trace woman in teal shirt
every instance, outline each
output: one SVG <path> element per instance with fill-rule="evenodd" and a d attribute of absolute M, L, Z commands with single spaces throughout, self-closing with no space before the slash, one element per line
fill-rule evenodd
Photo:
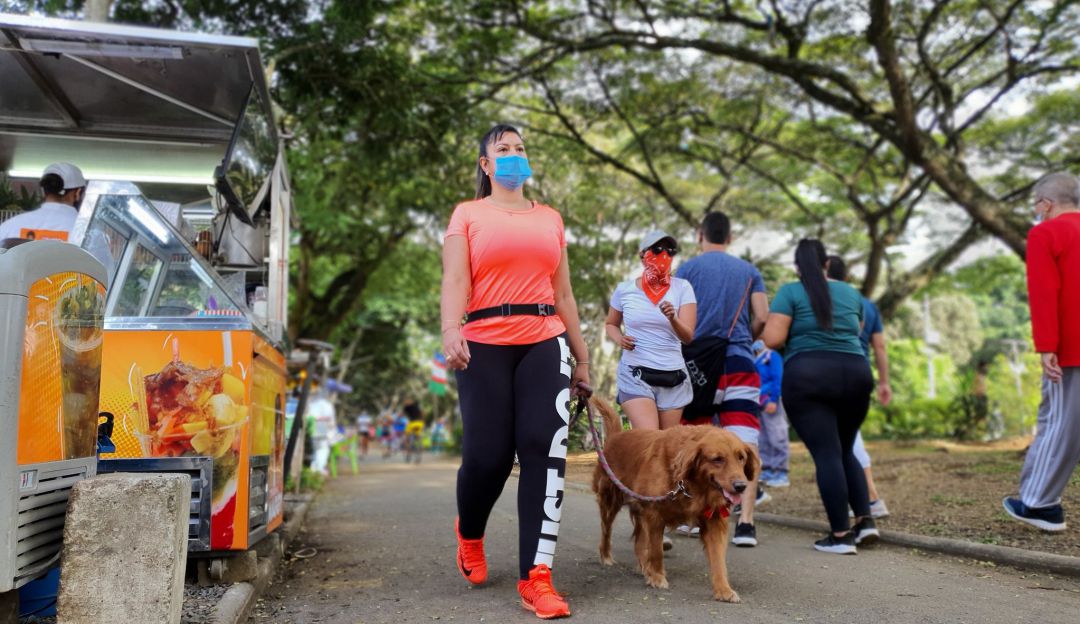
<path fill-rule="evenodd" d="M 800 281 L 784 285 L 773 300 L 763 336 L 764 344 L 773 349 L 784 349 L 784 369 L 781 393 L 790 423 L 806 445 L 815 462 L 819 491 L 827 513 L 832 533 L 814 544 L 819 551 L 842 554 L 855 554 L 857 544 L 867 544 L 877 539 L 878 533 L 870 516 L 869 501 L 864 473 L 853 453 L 854 440 L 869 408 L 873 379 L 859 340 L 863 317 L 862 296 L 847 283 L 826 279 L 827 258 L 824 246 L 818 239 L 802 239 L 797 246 L 795 259 Z M 848 505 L 856 514 L 855 526 L 849 526 Z"/>

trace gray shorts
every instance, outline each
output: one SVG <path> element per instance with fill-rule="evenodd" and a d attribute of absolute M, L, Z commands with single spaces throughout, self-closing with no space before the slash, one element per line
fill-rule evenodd
<path fill-rule="evenodd" d="M 663 411 L 682 408 L 689 404 L 694 396 L 689 376 L 679 386 L 671 387 L 652 386 L 634 376 L 628 364 L 620 361 L 617 371 L 617 402 L 621 404 L 629 400 L 640 398 L 648 398 L 655 402 L 659 411 Z"/>

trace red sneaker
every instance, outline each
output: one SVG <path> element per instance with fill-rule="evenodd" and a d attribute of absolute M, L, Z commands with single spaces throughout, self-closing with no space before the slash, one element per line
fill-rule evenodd
<path fill-rule="evenodd" d="M 462 537 L 458 529 L 459 519 L 455 519 L 455 531 L 457 538 L 457 567 L 464 578 L 473 584 L 482 584 L 487 578 L 487 565 L 483 545 L 483 538 L 475 539 L 466 539 Z"/>
<path fill-rule="evenodd" d="M 533 612 L 541 619 L 550 619 L 570 616 L 570 611 L 567 603 L 563 598 L 554 588 L 551 581 L 551 569 L 542 563 L 530 569 L 528 581 L 519 580 L 518 589 L 523 607 Z"/>

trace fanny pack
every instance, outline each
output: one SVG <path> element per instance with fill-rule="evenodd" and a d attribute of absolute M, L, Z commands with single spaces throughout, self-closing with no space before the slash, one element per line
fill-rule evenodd
<path fill-rule="evenodd" d="M 675 387 L 681 385 L 687 378 L 687 373 L 683 370 L 677 370 L 665 371 L 642 366 L 631 366 L 630 369 L 634 377 L 639 379 L 648 385 L 662 387 Z"/>

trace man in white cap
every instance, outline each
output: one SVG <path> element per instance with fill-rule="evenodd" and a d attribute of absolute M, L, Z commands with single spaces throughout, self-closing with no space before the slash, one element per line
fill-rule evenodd
<path fill-rule="evenodd" d="M 80 169 L 69 163 L 54 163 L 44 170 L 40 183 L 45 200 L 39 208 L 19 215 L 0 223 L 0 239 L 15 238 L 40 240 L 49 239 L 66 241 L 75 223 L 79 207 L 85 194 L 87 183 Z"/>

